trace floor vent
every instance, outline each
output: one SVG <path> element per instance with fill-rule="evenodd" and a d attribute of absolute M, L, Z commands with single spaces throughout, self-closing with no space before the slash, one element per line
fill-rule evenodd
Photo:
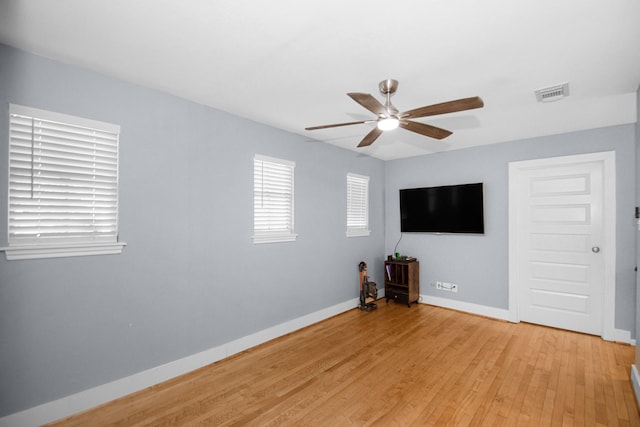
<path fill-rule="evenodd" d="M 566 83 L 561 84 L 536 90 L 535 93 L 538 102 L 550 102 L 559 100 L 569 95 L 569 85 L 570 84 Z"/>

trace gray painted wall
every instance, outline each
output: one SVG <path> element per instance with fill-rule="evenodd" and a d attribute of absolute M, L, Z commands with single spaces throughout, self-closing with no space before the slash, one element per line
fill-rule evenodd
<path fill-rule="evenodd" d="M 113 123 L 121 125 L 120 182 L 120 236 L 128 245 L 121 255 L 7 262 L 0 253 L 0 415 L 7 415 L 203 351 L 281 323 L 358 297 L 358 263 L 381 264 L 384 251 L 384 162 L 313 141 L 164 94 L 0 45 L 0 224 L 6 224 L 8 128 L 8 105 L 14 103 Z M 252 182 L 254 153 L 295 161 L 295 219 L 298 241 L 291 243 L 255 245 L 251 242 L 253 214 Z M 349 171 L 370 176 L 371 237 L 346 238 L 346 175 Z M 6 225 L 0 226 L 0 246 L 6 245 Z M 372 280 L 382 282 L 372 267 Z"/>
<path fill-rule="evenodd" d="M 636 206 L 640 206 L 640 86 L 637 92 L 637 113 L 638 117 L 635 130 L 636 132 L 635 136 L 636 142 Z M 637 291 L 636 300 L 636 331 L 640 331 L 640 292 L 638 292 L 640 285 L 640 274 L 636 271 L 636 293 Z M 636 226 L 636 269 L 640 264 L 640 226 Z M 640 353 L 636 348 L 636 367 L 640 367 Z M 636 400 L 638 400 L 639 396 L 636 396 Z"/>
<path fill-rule="evenodd" d="M 386 166 L 385 207 L 385 253 L 392 253 L 400 238 L 399 189 L 406 188 L 480 182 L 485 182 L 485 235 L 439 235 L 424 233 L 403 233 L 397 251 L 419 258 L 421 270 L 420 282 L 422 294 L 446 298 L 508 310 L 508 162 L 593 152 L 616 151 L 617 244 L 615 328 L 630 331 L 635 337 L 635 238 L 633 212 L 635 204 L 635 130 L 632 124 L 486 146 L 388 162 Z M 457 283 L 460 287 L 457 295 L 440 291 L 429 285 L 438 280 Z"/>

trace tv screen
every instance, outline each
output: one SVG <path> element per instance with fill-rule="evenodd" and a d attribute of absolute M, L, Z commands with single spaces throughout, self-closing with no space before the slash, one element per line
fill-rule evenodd
<path fill-rule="evenodd" d="M 484 210 L 483 183 L 478 183 L 468 184 L 406 189 L 400 189 L 401 232 L 465 233 L 478 234 L 484 234 Z"/>

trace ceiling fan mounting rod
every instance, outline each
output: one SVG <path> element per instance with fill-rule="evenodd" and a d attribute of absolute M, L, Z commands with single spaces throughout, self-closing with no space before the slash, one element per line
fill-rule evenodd
<path fill-rule="evenodd" d="M 395 93 L 397 89 L 398 85 L 398 81 L 393 79 L 387 79 L 379 82 L 379 89 L 382 94 L 386 96 L 386 100 L 385 105 L 389 117 L 392 116 L 397 115 L 399 111 L 391 104 L 391 95 Z"/>

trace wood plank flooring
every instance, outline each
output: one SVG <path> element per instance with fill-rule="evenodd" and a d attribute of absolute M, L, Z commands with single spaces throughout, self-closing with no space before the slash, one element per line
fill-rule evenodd
<path fill-rule="evenodd" d="M 471 426 L 640 426 L 640 419 L 630 381 L 630 368 L 634 361 L 635 348 L 629 345 L 607 342 L 597 337 L 523 323 L 513 324 L 426 305 L 405 305 L 378 301 L 378 310 L 365 312 L 355 309 L 180 377 L 55 423 L 60 426 L 113 425 L 133 426 L 154 425 L 276 426 L 283 425 L 326 426 L 439 426 L 444 425 Z"/>

